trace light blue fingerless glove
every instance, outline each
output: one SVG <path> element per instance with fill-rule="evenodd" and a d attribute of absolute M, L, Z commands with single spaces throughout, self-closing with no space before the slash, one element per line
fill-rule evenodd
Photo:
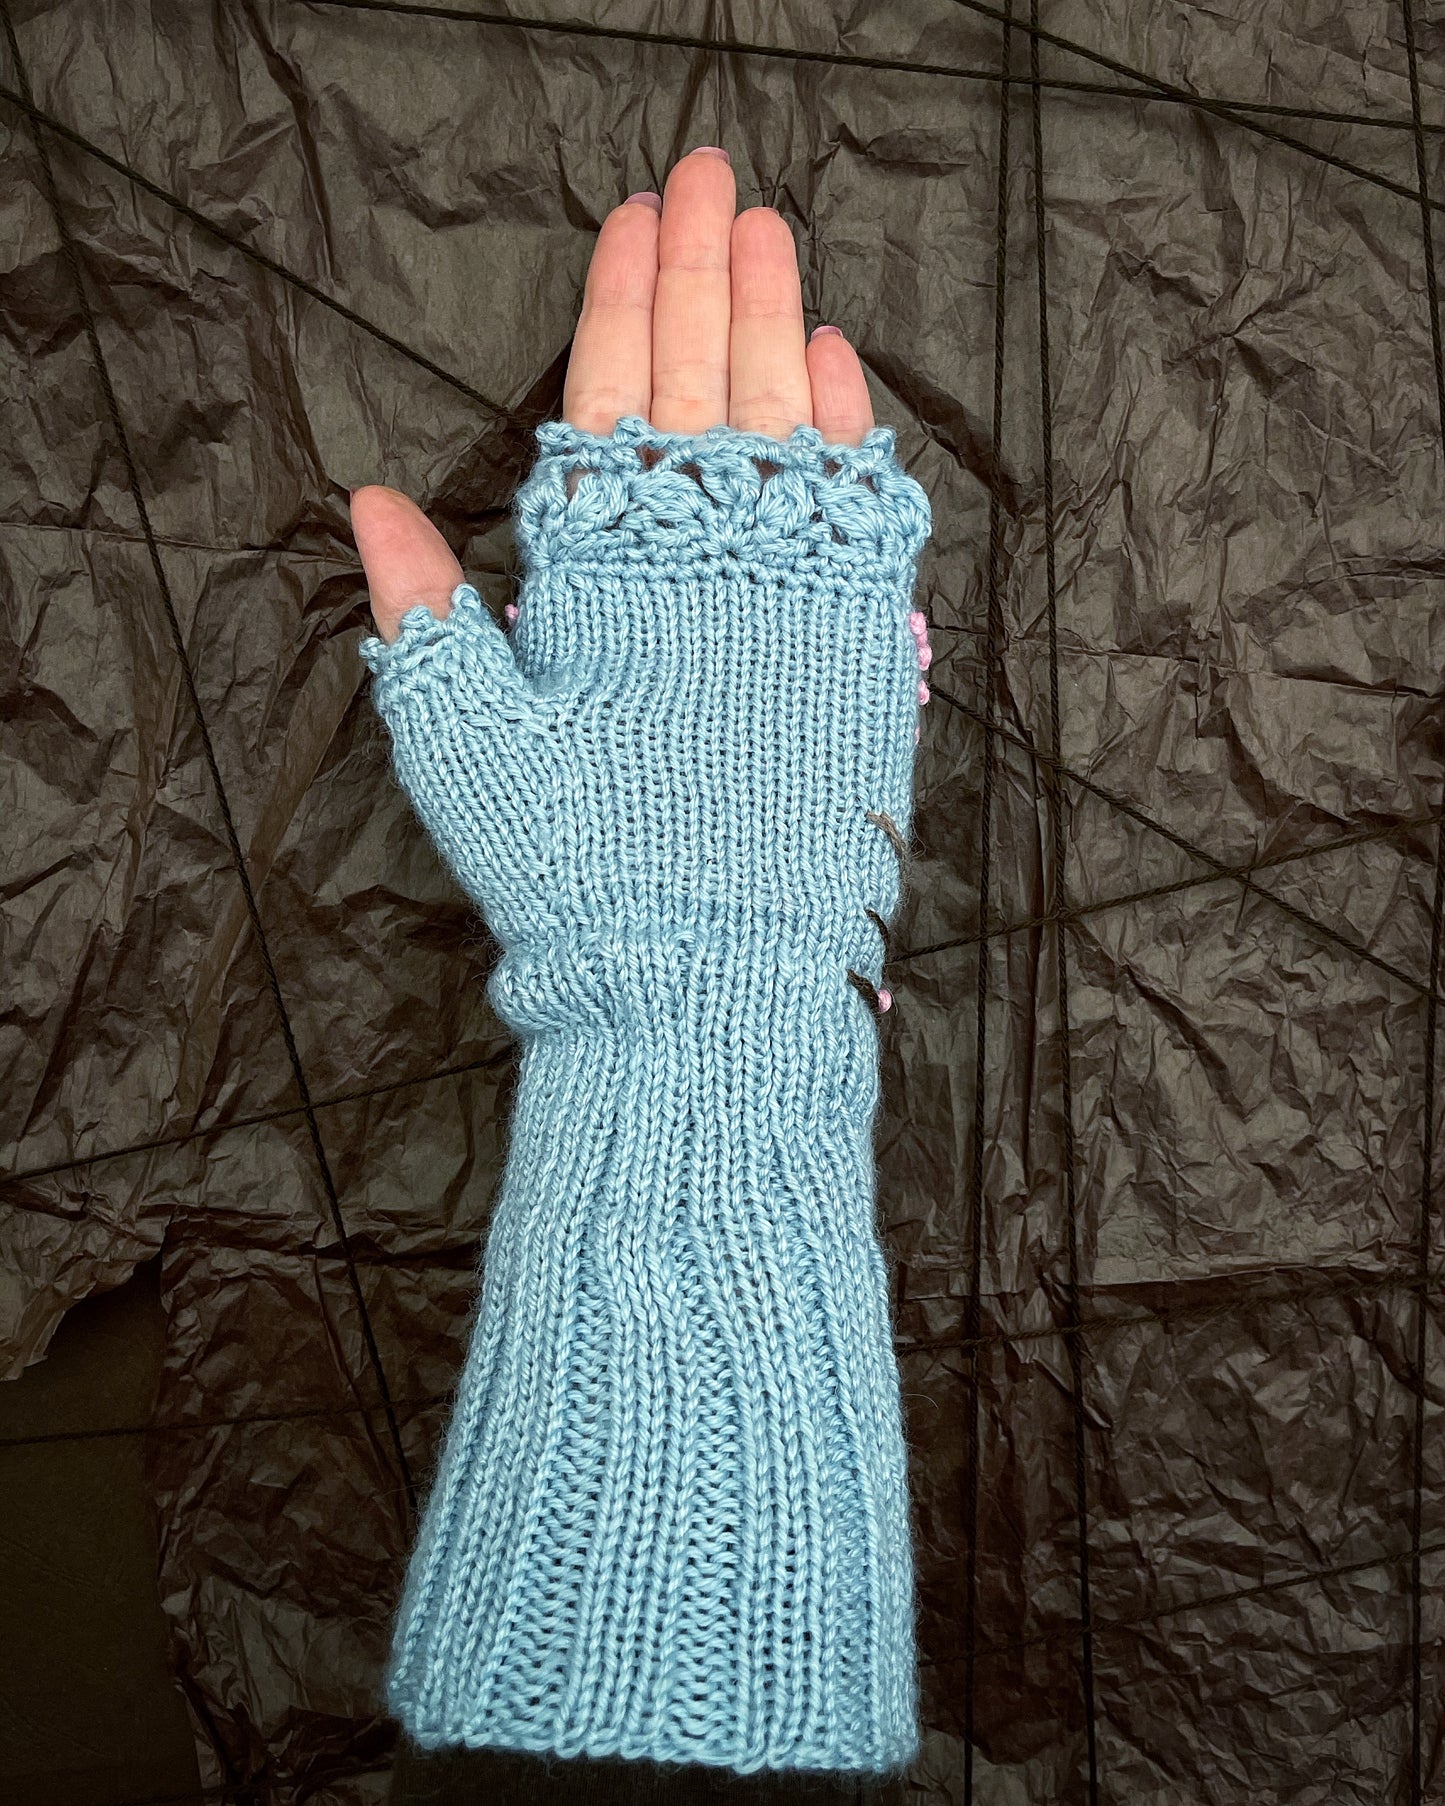
<path fill-rule="evenodd" d="M 524 1045 L 509 1157 L 486 1248 L 478 1317 L 396 1621 L 387 1700 L 416 1742 L 711 1764 L 735 1769 L 901 1770 L 918 1750 L 913 1558 L 899 1381 L 875 1211 L 878 985 L 910 824 L 921 658 L 909 599 L 931 516 L 923 489 L 896 464 L 892 429 L 874 429 L 857 449 L 799 427 L 787 442 L 720 428 L 686 438 L 625 417 L 609 439 L 550 422 L 514 512 L 526 574 L 511 640 L 464 583 L 445 622 L 412 608 L 394 645 L 363 644 L 400 776 L 418 814 L 503 947 L 488 993 Z"/>

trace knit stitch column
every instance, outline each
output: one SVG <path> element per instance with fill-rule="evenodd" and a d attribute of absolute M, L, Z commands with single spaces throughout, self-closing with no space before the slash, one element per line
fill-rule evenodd
<path fill-rule="evenodd" d="M 784 1769 L 885 1771 L 906 1766 L 918 1743 L 912 1544 L 898 1376 L 876 1223 L 872 1127 L 878 1092 L 875 993 L 909 825 L 919 662 L 908 615 L 914 563 L 928 528 L 927 500 L 893 460 L 890 430 L 842 448 L 801 427 L 787 443 L 721 429 L 686 439 L 627 419 L 606 439 L 551 422 L 515 513 L 527 574 L 512 644 L 463 584 L 444 623 L 413 609 L 393 646 L 365 643 L 402 783 L 504 948 L 489 993 L 524 1047 L 508 1161 L 484 1256 L 479 1313 L 399 1610 L 386 1685 L 390 1704 L 417 1742 Z"/>

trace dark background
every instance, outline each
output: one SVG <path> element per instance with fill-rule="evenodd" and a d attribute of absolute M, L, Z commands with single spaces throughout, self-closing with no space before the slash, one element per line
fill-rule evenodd
<path fill-rule="evenodd" d="M 906 1783 L 813 1797 L 995 1806 L 1375 1806 L 1445 1798 L 1445 1391 L 1438 1054 L 1445 464 L 1428 243 L 1445 235 L 1445 9 L 1415 1 L 1413 96 L 1405 11 L 1391 0 L 1039 0 L 1040 57 L 1033 88 L 1027 10 L 967 3 L 589 5 L 586 23 L 542 0 L 521 25 L 298 0 L 7 0 L 0 54 L 0 550 L 5 965 L 0 1305 L 0 1797 L 42 1805 L 802 1797 L 803 1785 L 488 1756 L 425 1762 L 398 1748 L 377 1689 L 395 1601 L 468 1334 L 514 1080 L 514 1049 L 482 993 L 493 951 L 399 796 L 356 648 L 369 622 L 345 511 L 348 487 L 382 479 L 421 499 L 499 613 L 515 580 L 507 508 L 560 391 L 588 253 L 604 213 L 700 141 L 730 150 L 743 204 L 776 203 L 797 233 L 808 316 L 843 326 L 936 516 L 918 592 L 937 651 L 920 755 L 918 845 L 881 1032 L 880 1194 L 913 1459 L 926 1742 Z"/>

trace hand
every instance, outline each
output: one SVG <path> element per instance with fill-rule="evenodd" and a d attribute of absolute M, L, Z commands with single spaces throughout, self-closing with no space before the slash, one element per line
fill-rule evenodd
<path fill-rule="evenodd" d="M 796 425 L 815 425 L 829 442 L 858 444 L 873 424 L 867 385 L 856 353 L 836 328 L 822 327 L 806 340 L 796 253 L 790 227 L 772 208 L 755 207 L 738 214 L 731 164 L 719 150 L 696 149 L 673 166 L 662 199 L 649 192 L 630 197 L 604 220 L 592 257 L 565 385 L 563 416 L 572 426 L 607 435 L 623 415 L 636 414 L 662 431 L 696 433 L 718 424 L 786 439 Z M 368 485 L 352 493 L 351 518 L 379 636 L 392 643 L 403 613 L 420 603 L 444 619 L 464 572 L 441 533 L 408 497 L 383 485 Z"/>

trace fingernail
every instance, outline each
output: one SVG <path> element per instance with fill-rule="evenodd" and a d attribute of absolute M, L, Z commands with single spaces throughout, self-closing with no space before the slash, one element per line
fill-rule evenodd
<path fill-rule="evenodd" d="M 693 154 L 707 154 L 719 157 L 730 164 L 730 156 L 726 150 L 717 146 L 700 146 L 694 148 Z"/>
<path fill-rule="evenodd" d="M 662 209 L 662 201 L 660 195 L 654 191 L 639 191 L 628 196 L 624 204 L 638 203 L 647 206 L 660 213 Z"/>
<path fill-rule="evenodd" d="M 829 335 L 843 336 L 840 328 L 835 325 L 824 324 L 816 327 L 810 335 L 810 339 L 815 339 L 820 336 Z"/>

